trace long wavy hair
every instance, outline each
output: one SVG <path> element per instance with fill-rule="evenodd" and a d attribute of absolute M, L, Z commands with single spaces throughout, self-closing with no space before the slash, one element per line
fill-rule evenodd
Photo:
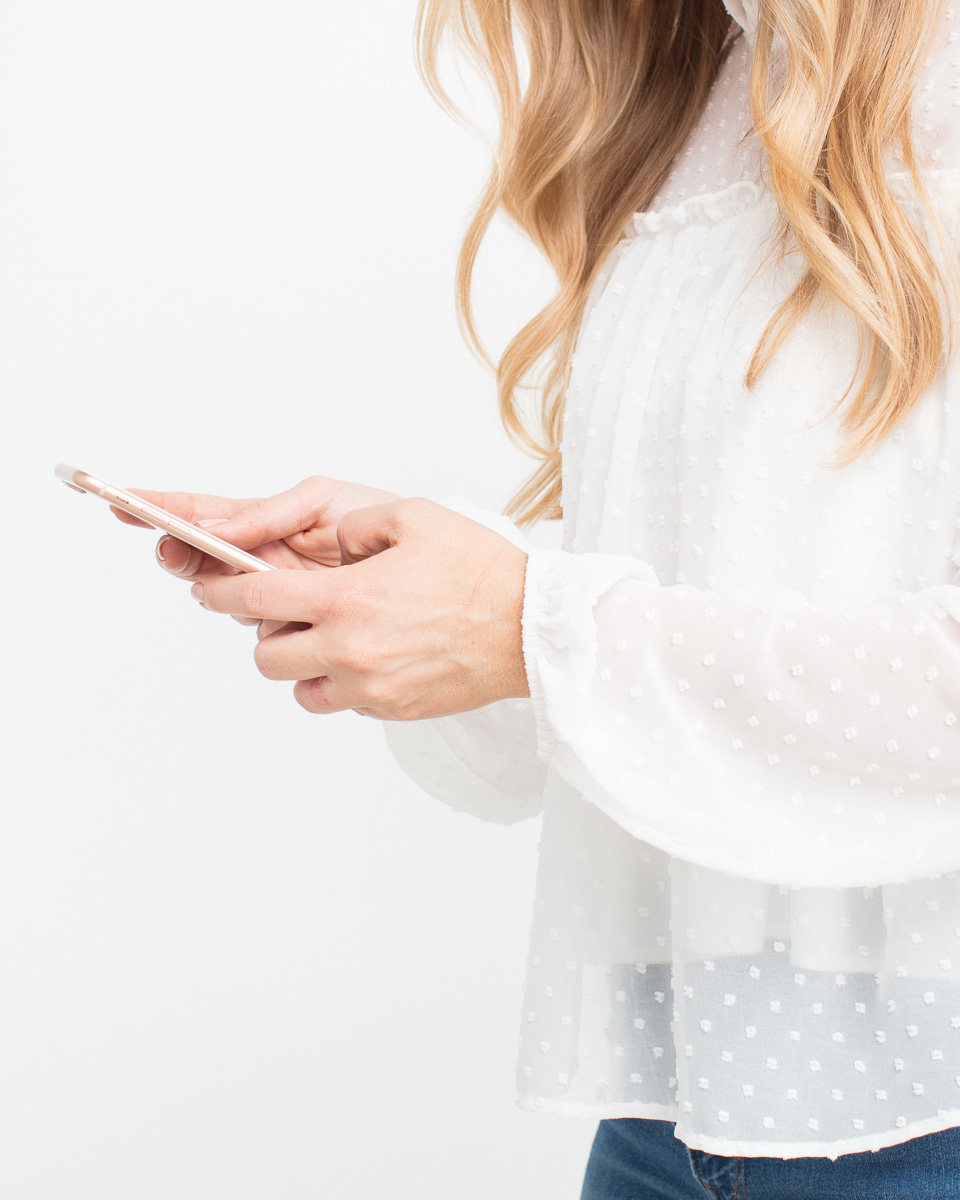
<path fill-rule="evenodd" d="M 499 139 L 490 175 L 471 216 L 457 260 L 456 298 L 459 327 L 474 353 L 495 371 L 501 416 L 509 437 L 540 464 L 505 509 L 520 525 L 561 517 L 560 447 L 566 384 L 586 301 L 606 256 L 634 212 L 647 210 L 696 124 L 725 57 L 742 32 L 719 0 L 420 0 L 414 29 L 418 71 L 434 98 L 462 125 L 476 127 L 440 84 L 440 52 L 448 33 L 490 85 L 498 115 Z M 900 423 L 916 405 L 953 351 L 954 322 L 940 298 L 960 291 L 952 270 L 942 273 L 927 238 L 898 203 L 885 177 L 884 153 L 897 149 L 932 229 L 944 235 L 916 164 L 911 125 L 911 100 L 942 8 L 942 0 L 760 0 L 750 83 L 751 114 L 779 211 L 772 256 L 799 248 L 806 269 L 763 331 L 743 380 L 752 389 L 780 346 L 820 292 L 836 299 L 856 317 L 861 339 L 854 382 L 866 357 L 862 383 L 842 418 L 847 440 L 831 466 L 844 467 Z M 499 210 L 526 234 L 550 262 L 559 283 L 554 297 L 514 336 L 494 366 L 477 335 L 471 299 L 472 275 L 480 243 Z M 540 396 L 539 428 L 530 429 L 519 401 L 523 390 Z M 786 69 L 777 95 L 774 38 L 782 40 Z"/>

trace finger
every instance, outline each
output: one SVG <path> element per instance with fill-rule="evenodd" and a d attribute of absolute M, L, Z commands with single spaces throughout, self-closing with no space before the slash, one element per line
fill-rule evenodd
<path fill-rule="evenodd" d="M 179 577 L 192 581 L 202 574 L 235 574 L 235 569 L 216 557 L 193 547 L 172 535 L 164 535 L 157 544 L 157 557 L 160 565 Z M 292 549 L 284 541 L 267 544 L 256 548 L 258 556 L 275 568 L 326 571 L 332 569 L 302 556 Z M 211 526 L 219 537 L 222 520 L 196 522 L 202 526 Z"/>
<path fill-rule="evenodd" d="M 349 693 L 328 677 L 324 676 L 308 680 L 302 680 L 295 683 L 293 690 L 294 700 L 309 712 L 317 715 L 349 710 L 357 701 L 358 697 Z"/>
<path fill-rule="evenodd" d="M 182 578 L 192 578 L 200 573 L 219 574 L 235 574 L 237 569 L 171 535 L 165 535 L 159 539 L 156 548 L 157 560 L 164 569 Z"/>
<path fill-rule="evenodd" d="M 294 621 L 312 624 L 322 616 L 332 590 L 330 584 L 337 573 L 282 569 L 269 571 L 222 575 L 203 574 L 195 582 L 190 592 L 209 610 L 239 616 L 254 617 L 277 621 Z"/>
<path fill-rule="evenodd" d="M 194 523 L 207 518 L 228 518 L 238 510 L 252 503 L 250 499 L 237 499 L 201 493 L 164 492 L 144 489 L 126 488 L 128 492 Z M 155 528 L 148 523 L 111 503 L 110 508 L 116 517 L 124 523 L 145 528 Z"/>
<path fill-rule="evenodd" d="M 231 618 L 241 624 L 247 626 L 258 626 L 257 635 L 258 639 L 280 628 L 292 627 L 290 623 L 275 621 L 270 621 L 253 617 L 248 617 L 231 614 Z"/>
<path fill-rule="evenodd" d="M 419 510 L 418 505 L 432 502 L 404 499 L 387 503 L 352 510 L 342 517 L 337 527 L 337 537 L 341 554 L 341 565 L 353 564 L 387 549 L 396 544 Z"/>
<path fill-rule="evenodd" d="M 310 624 L 303 622 L 291 622 L 273 621 L 264 619 L 258 622 L 259 626 L 257 635 L 258 640 L 280 630 L 302 630 L 311 628 Z"/>
<path fill-rule="evenodd" d="M 136 496 L 170 512 L 191 523 L 210 518 L 229 518 L 239 510 L 253 503 L 252 499 L 239 499 L 200 493 L 166 492 L 133 488 L 124 489 Z M 121 511 L 111 506 L 117 514 Z"/>
<path fill-rule="evenodd" d="M 130 513 L 111 504 L 110 509 L 113 513 L 116 516 L 124 523 L 145 528 L 155 528 L 146 522 Z"/>
<path fill-rule="evenodd" d="M 284 627 L 260 638 L 254 650 L 255 663 L 266 679 L 294 681 L 314 678 L 324 674 L 330 665 L 320 660 L 318 653 L 319 643 L 312 626 L 303 631 L 291 625 Z"/>
<path fill-rule="evenodd" d="M 253 501 L 200 493 L 163 492 L 129 487 L 127 491 L 194 524 L 213 523 L 214 519 L 222 521 Z M 176 547 L 171 543 L 164 546 L 162 553 L 158 542 L 157 551 L 158 561 L 167 569 L 176 574 L 191 574 L 203 569 L 215 572 L 221 570 L 220 561 L 210 556 L 197 557 L 198 551 L 187 562 L 184 556 L 191 548 L 178 541 Z M 114 505 L 110 505 L 111 511 L 121 522 L 138 527 L 154 529 L 153 525 Z"/>
<path fill-rule="evenodd" d="M 318 522 L 341 484 L 337 481 L 315 476 L 302 481 L 290 489 L 269 497 L 252 500 L 233 513 L 218 534 L 243 549 L 254 549 L 268 542 L 282 539 L 312 527 Z"/>

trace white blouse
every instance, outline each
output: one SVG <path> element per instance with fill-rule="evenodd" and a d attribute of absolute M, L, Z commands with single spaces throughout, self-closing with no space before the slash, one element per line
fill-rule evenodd
<path fill-rule="evenodd" d="M 701 121 L 650 210 L 636 215 L 612 250 L 584 315 L 572 370 L 562 442 L 562 549 L 536 547 L 509 519 L 454 498 L 449 505 L 497 530 L 528 551 L 522 630 L 531 700 L 508 700 L 450 717 L 382 725 L 390 748 L 407 774 L 449 805 L 503 823 L 542 813 L 539 865 L 517 1067 L 519 1106 L 564 1116 L 668 1118 L 687 1145 L 721 1155 L 830 1156 L 889 1145 L 960 1122 L 960 375 L 956 356 L 909 421 L 847 469 L 829 472 L 820 461 L 844 438 L 833 410 L 852 378 L 857 342 L 853 318 L 825 303 L 807 316 L 751 394 L 741 382 L 760 333 L 801 269 L 798 256 L 751 279 L 766 251 L 777 204 L 764 182 L 747 98 L 755 12 L 731 0 L 727 8 L 745 28 L 723 67 Z M 960 14 L 950 5 L 915 99 L 916 138 L 927 183 L 960 253 Z M 923 217 L 894 161 L 889 182 L 919 223 Z"/>

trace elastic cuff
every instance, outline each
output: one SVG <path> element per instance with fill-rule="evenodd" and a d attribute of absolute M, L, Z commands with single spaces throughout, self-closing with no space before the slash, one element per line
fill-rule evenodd
<path fill-rule="evenodd" d="M 545 763 L 549 762 L 556 745 L 555 734 L 547 718 L 545 695 L 540 673 L 540 662 L 547 649 L 542 621 L 549 608 L 549 601 L 541 586 L 541 573 L 550 564 L 552 553 L 532 547 L 527 553 L 523 607 L 521 619 L 524 664 L 536 723 L 537 745 L 537 757 Z"/>
<path fill-rule="evenodd" d="M 558 743 L 573 743 L 578 739 L 584 704 L 588 704 L 597 668 L 597 629 L 593 611 L 599 597 L 621 581 L 634 580 L 651 587 L 658 587 L 655 573 L 648 563 L 626 557 L 593 553 L 576 554 L 560 549 L 531 547 L 527 552 L 522 623 L 524 662 L 537 725 L 538 757 L 548 763 Z"/>

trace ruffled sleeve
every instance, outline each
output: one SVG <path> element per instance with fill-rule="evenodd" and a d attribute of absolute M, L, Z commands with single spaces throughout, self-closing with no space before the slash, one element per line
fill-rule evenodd
<path fill-rule="evenodd" d="M 625 556 L 532 549 L 528 557 L 523 624 L 525 663 L 538 726 L 538 754 L 588 801 L 636 836 L 690 862 L 752 879 L 797 886 L 828 887 L 861 886 L 936 874 L 960 868 L 960 579 L 914 592 L 893 591 L 855 608 L 815 604 L 789 588 L 763 602 L 709 592 L 689 584 L 661 586 L 648 563 Z"/>
<path fill-rule="evenodd" d="M 454 809 L 506 825 L 541 813 L 547 766 L 537 756 L 537 732 L 535 712 L 531 699 L 507 699 L 468 712 L 410 722 L 386 721 L 382 724 L 388 748 L 404 772 L 428 793 Z M 444 505 L 502 534 L 525 551 L 534 548 L 514 523 L 503 515 L 476 507 L 458 496 L 444 501 Z"/>

